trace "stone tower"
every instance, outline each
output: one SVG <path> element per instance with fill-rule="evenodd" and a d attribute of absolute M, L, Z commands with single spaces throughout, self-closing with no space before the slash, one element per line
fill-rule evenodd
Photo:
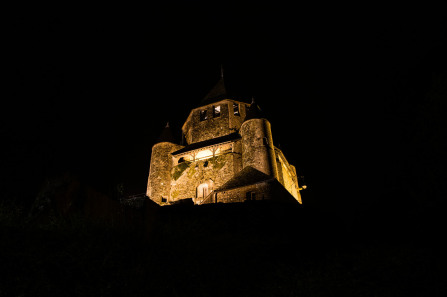
<path fill-rule="evenodd" d="M 295 166 L 290 165 L 281 150 L 274 146 L 270 123 L 262 113 L 257 103 L 252 100 L 251 104 L 242 99 L 230 96 L 227 92 L 222 74 L 218 82 L 196 107 L 192 109 L 182 127 L 182 131 L 186 145 L 175 144 L 168 124 L 161 136 L 152 149 L 147 191 L 147 196 L 160 205 L 168 205 L 190 200 L 195 204 L 222 203 L 232 203 L 256 200 L 281 199 L 294 203 L 302 203 Z"/>
<path fill-rule="evenodd" d="M 160 136 L 152 148 L 150 169 L 146 195 L 159 204 L 168 200 L 170 189 L 170 182 L 171 178 L 170 174 L 172 167 L 172 159 L 169 154 L 178 149 L 182 146 L 174 143 L 174 139 L 168 122 Z"/>
<path fill-rule="evenodd" d="M 270 122 L 265 118 L 259 107 L 253 99 L 241 128 L 240 133 L 242 137 L 242 156 L 243 168 L 250 166 L 272 177 L 277 178 L 278 174 L 275 151 L 273 144 L 273 141 Z"/>

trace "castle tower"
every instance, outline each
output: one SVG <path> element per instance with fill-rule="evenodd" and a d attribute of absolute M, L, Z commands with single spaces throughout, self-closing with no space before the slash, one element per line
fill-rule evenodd
<path fill-rule="evenodd" d="M 272 177 L 278 178 L 278 172 L 276 160 L 275 149 L 274 149 L 270 122 L 265 118 L 257 104 L 253 99 L 241 128 L 240 133 L 242 137 L 242 164 L 243 168 L 250 166 Z"/>
<path fill-rule="evenodd" d="M 161 204 L 168 201 L 169 199 L 171 176 L 171 171 L 173 164 L 171 153 L 183 147 L 175 143 L 168 122 L 156 143 L 152 148 L 149 177 L 146 195 L 156 203 Z"/>
<path fill-rule="evenodd" d="M 199 105 L 192 109 L 182 127 L 182 132 L 185 142 L 180 145 L 175 143 L 168 124 L 152 149 L 147 190 L 147 196 L 159 205 L 170 205 L 190 201 L 197 205 L 213 203 L 237 203 L 247 201 L 275 199 L 301 203 L 295 167 L 289 163 L 280 149 L 274 146 L 270 122 L 265 117 L 254 100 L 250 103 L 227 94 L 222 72 L 221 78 L 200 103 Z"/>

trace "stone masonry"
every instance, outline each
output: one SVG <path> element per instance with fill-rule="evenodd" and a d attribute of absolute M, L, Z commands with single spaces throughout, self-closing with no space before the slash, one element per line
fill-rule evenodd
<path fill-rule="evenodd" d="M 187 145 L 180 145 L 172 138 L 169 125 L 163 131 L 162 136 L 152 149 L 147 191 L 147 196 L 160 205 L 170 205 L 184 199 L 191 199 L 196 205 L 211 203 L 232 203 L 256 200 L 284 199 L 301 203 L 301 196 L 295 167 L 289 164 L 281 150 L 274 146 L 270 123 L 263 115 L 259 107 L 254 101 L 250 104 L 242 100 L 237 100 L 227 95 L 222 76 L 218 83 L 195 109 L 191 111 L 183 126 L 182 130 Z"/>

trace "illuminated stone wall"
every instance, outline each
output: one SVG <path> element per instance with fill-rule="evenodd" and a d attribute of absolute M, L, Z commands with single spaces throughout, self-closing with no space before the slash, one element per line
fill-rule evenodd
<path fill-rule="evenodd" d="M 277 168 L 270 123 L 264 119 L 252 119 L 243 123 L 241 129 L 242 143 L 243 165 L 244 168 L 250 166 L 270 176 L 277 177 Z"/>
<path fill-rule="evenodd" d="M 196 200 L 198 186 L 202 184 L 208 184 L 209 194 L 213 190 L 218 188 L 234 176 L 238 172 L 242 169 L 242 164 L 240 150 L 240 141 L 233 143 L 234 151 L 206 159 L 195 161 L 187 161 L 179 164 L 173 167 L 170 173 L 170 183 L 171 187 L 170 192 L 170 201 L 172 202 L 183 199 L 192 198 L 196 203 L 201 202 Z"/>
<path fill-rule="evenodd" d="M 301 204 L 301 200 L 295 167 L 289 164 L 282 151 L 274 146 L 270 123 L 264 118 L 253 118 L 243 122 L 248 104 L 226 99 L 215 103 L 195 109 L 190 113 L 182 129 L 185 134 L 188 145 L 238 132 L 242 138 L 220 143 L 210 143 L 206 146 L 201 147 L 195 146 L 174 155 L 171 154 L 185 147 L 180 145 L 165 142 L 154 145 L 152 152 L 147 194 L 152 200 L 161 205 L 169 204 L 184 199 L 191 198 L 196 204 L 221 202 L 225 203 L 236 202 L 242 202 L 246 200 L 265 200 L 270 199 L 275 195 L 280 196 L 288 192 Z M 229 181 L 244 168 L 253 168 L 271 177 L 270 181 L 248 185 L 229 190 L 219 191 L 219 188 Z M 220 116 L 213 116 L 213 110 L 214 106 L 220 106 Z M 207 118 L 200 117 L 200 111 L 207 110 Z M 272 192 L 269 185 L 274 181 L 276 192 Z M 238 114 L 235 114 L 234 104 L 238 104 Z"/>
<path fill-rule="evenodd" d="M 152 150 L 150 168 L 147 190 L 147 196 L 159 204 L 161 204 L 163 196 L 166 200 L 169 196 L 170 192 L 171 171 L 172 165 L 172 160 L 171 153 L 182 148 L 182 146 L 173 143 L 165 142 L 161 142 L 163 143 L 158 143 L 153 146 Z"/>
<path fill-rule="evenodd" d="M 190 144 L 224 136 L 230 134 L 239 130 L 245 116 L 246 104 L 240 103 L 236 101 L 224 100 L 213 104 L 208 105 L 192 110 L 182 129 L 188 144 Z M 220 106 L 220 116 L 216 117 L 214 115 L 213 108 L 219 106 Z M 233 107 L 234 103 L 239 105 L 239 115 L 235 115 Z M 207 119 L 203 120 L 200 115 L 202 111 L 206 111 Z"/>
<path fill-rule="evenodd" d="M 301 203 L 301 198 L 299 194 L 298 187 L 298 182 L 297 178 L 296 169 L 293 165 L 290 165 L 281 150 L 275 147 L 276 156 L 278 173 L 278 180 L 291 195 Z"/>
<path fill-rule="evenodd" d="M 264 200 L 268 200 L 273 198 L 271 189 L 270 185 L 266 182 L 265 182 L 255 184 L 219 192 L 217 194 L 211 202 L 224 203 L 231 203 L 244 202 L 248 199 L 253 201 Z"/>

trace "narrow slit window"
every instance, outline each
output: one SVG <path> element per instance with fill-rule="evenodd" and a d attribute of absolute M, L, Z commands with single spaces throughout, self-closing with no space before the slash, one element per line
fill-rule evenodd
<path fill-rule="evenodd" d="M 221 106 L 214 106 L 213 109 L 213 117 L 219 117 L 221 114 Z"/>
<path fill-rule="evenodd" d="M 204 121 L 207 120 L 208 116 L 207 118 L 207 110 L 201 110 L 200 113 L 200 121 Z"/>
<path fill-rule="evenodd" d="M 268 138 L 267 137 L 263 137 L 263 144 L 267 146 L 269 145 Z"/>
<path fill-rule="evenodd" d="M 246 192 L 246 201 L 255 201 L 256 199 L 256 193 L 254 192 Z"/>
<path fill-rule="evenodd" d="M 233 103 L 233 111 L 235 116 L 240 116 L 239 108 L 239 104 Z"/>

